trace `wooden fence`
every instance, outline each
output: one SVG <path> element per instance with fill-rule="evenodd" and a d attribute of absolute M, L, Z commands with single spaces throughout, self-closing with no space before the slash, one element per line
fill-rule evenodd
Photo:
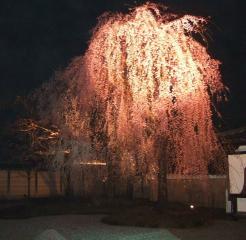
<path fill-rule="evenodd" d="M 200 206 L 219 208 L 226 208 L 226 189 L 228 189 L 228 185 L 227 176 L 223 175 L 195 176 L 186 176 L 170 174 L 167 176 L 168 198 L 169 202 L 178 202 Z M 81 196 L 91 196 L 96 197 L 102 195 L 107 195 L 107 182 L 105 182 L 107 175 L 106 166 L 86 166 L 88 167 L 77 168 L 77 174 L 73 174 L 77 180 L 77 191 L 73 191 Z M 144 180 L 139 177 L 134 177 L 133 184 L 133 198 L 139 198 L 148 199 L 152 201 L 157 201 L 158 195 L 158 184 L 156 180 Z M 123 180 L 118 182 L 115 194 L 118 196 L 127 196 L 127 182 Z"/>
<path fill-rule="evenodd" d="M 171 202 L 178 202 L 200 206 L 206 207 L 221 208 L 226 208 L 226 189 L 228 189 L 227 177 L 223 175 L 219 176 L 215 175 L 203 176 L 188 176 L 172 175 L 168 175 L 167 183 L 168 187 L 168 200 Z M 158 187 L 156 182 L 152 182 L 150 188 L 150 199 L 157 200 L 157 187 Z"/>
<path fill-rule="evenodd" d="M 168 200 L 171 202 L 177 202 L 199 206 L 217 208 L 226 208 L 226 189 L 228 189 L 227 178 L 226 176 L 218 176 L 214 175 L 206 176 L 189 176 L 173 175 L 171 174 L 167 176 L 167 180 Z M 148 199 L 152 201 L 158 201 L 158 182 L 155 180 L 142 181 L 139 177 L 134 178 L 133 191 L 133 198 L 141 198 Z"/>
<path fill-rule="evenodd" d="M 167 183 L 168 185 L 168 197 L 170 202 L 178 202 L 197 205 L 200 206 L 225 208 L 226 204 L 226 199 L 225 194 L 227 187 L 227 176 L 190 176 L 168 175 Z M 64 195 L 64 189 L 62 177 L 60 172 L 44 171 L 5 170 L 0 170 L 0 199 L 33 198 L 59 196 Z M 74 195 L 85 197 L 98 197 L 107 195 L 107 189 L 106 182 L 107 174 L 106 167 L 86 166 L 87 167 L 75 168 L 76 171 L 71 171 L 71 185 Z M 135 176 L 133 187 L 133 198 L 144 198 L 153 201 L 157 200 L 158 185 L 156 181 L 152 181 L 148 180 L 143 183 L 141 179 Z M 126 195 L 126 182 L 117 184 L 117 191 L 119 196 Z"/>
<path fill-rule="evenodd" d="M 0 199 L 32 198 L 47 197 L 61 195 L 63 194 L 63 189 L 60 172 L 46 171 L 36 171 L 14 170 L 0 170 Z"/>

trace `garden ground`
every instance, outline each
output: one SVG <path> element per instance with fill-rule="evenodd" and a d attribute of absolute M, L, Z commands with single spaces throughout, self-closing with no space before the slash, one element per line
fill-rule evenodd
<path fill-rule="evenodd" d="M 52 201 L 43 199 L 43 200 L 16 202 L 1 202 L 0 207 L 0 240 L 46 240 L 44 239 L 61 240 L 118 240 L 122 239 L 129 240 L 143 240 L 147 239 L 154 240 L 160 239 L 165 240 L 205 240 L 209 239 L 224 240 L 246 240 L 246 218 L 241 218 L 237 221 L 232 220 L 230 217 L 226 216 L 224 212 L 213 209 L 197 209 L 191 212 L 186 206 L 178 204 L 170 204 L 165 209 L 147 202 L 130 202 L 117 200 L 109 203 L 101 201 L 78 201 L 62 199 L 55 199 Z"/>
<path fill-rule="evenodd" d="M 26 219 L 14 219 L 8 220 L 4 219 L 0 219 L 0 240 L 43 240 L 47 239 L 58 240 L 63 240 L 64 238 L 68 240 L 114 240 L 118 239 L 133 240 L 143 240 L 147 239 L 154 240 L 160 239 L 165 240 L 175 240 L 179 239 L 186 240 L 206 240 L 210 239 L 221 240 L 245 240 L 246 230 L 246 219 L 240 219 L 239 221 L 225 220 L 220 220 L 216 221 L 210 226 L 205 226 L 197 228 L 181 229 L 169 229 L 169 230 L 153 228 L 128 227 L 112 226 L 104 224 L 100 222 L 102 215 L 60 215 L 56 216 L 52 216 L 38 217 Z M 51 238 L 47 238 L 48 235 Z"/>

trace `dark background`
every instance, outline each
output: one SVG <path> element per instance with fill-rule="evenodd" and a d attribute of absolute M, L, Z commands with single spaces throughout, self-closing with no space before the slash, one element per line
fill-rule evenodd
<path fill-rule="evenodd" d="M 91 35 L 91 29 L 97 24 L 97 18 L 106 11 L 124 11 L 145 1 L 100 0 L 96 1 L 78 0 L 11 0 L 2 0 L 0 10 L 0 74 L 0 112 L 1 122 L 12 121 L 18 114 L 12 110 L 11 105 L 17 95 L 25 95 L 51 77 L 54 71 L 66 67 L 73 57 L 83 54 Z M 224 121 L 216 121 L 216 126 L 222 130 L 236 128 L 246 125 L 246 113 L 244 105 L 246 101 L 246 34 L 246 22 L 244 1 L 228 0 L 167 0 L 165 1 L 154 1 L 163 3 L 175 11 L 210 17 L 212 22 L 209 27 L 213 40 L 209 40 L 208 50 L 213 56 L 222 62 L 222 72 L 223 80 L 230 89 L 229 102 L 220 107 Z"/>

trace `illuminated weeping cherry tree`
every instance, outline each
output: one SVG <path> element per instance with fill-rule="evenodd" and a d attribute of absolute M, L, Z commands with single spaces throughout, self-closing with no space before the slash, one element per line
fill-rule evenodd
<path fill-rule="evenodd" d="M 159 175 L 159 181 L 168 172 L 183 174 L 208 174 L 208 165 L 212 163 L 215 155 L 221 152 L 221 148 L 215 133 L 212 121 L 211 98 L 215 96 L 222 96 L 224 89 L 219 71 L 219 61 L 212 59 L 207 52 L 204 46 L 193 38 L 192 34 L 199 34 L 203 37 L 203 29 L 207 22 L 204 18 L 185 15 L 181 17 L 168 13 L 167 9 L 151 4 L 146 4 L 132 10 L 128 15 L 119 14 L 103 17 L 95 29 L 87 51 L 84 56 L 79 57 L 74 60 L 63 74 L 62 81 L 66 82 L 66 91 L 62 96 L 58 96 L 55 104 L 50 104 L 51 108 L 56 110 L 49 114 L 54 119 L 73 136 L 90 145 L 93 157 L 102 158 L 107 162 L 109 173 L 109 180 L 113 182 L 120 177 L 129 179 L 133 176 L 139 175 L 144 179 L 152 179 Z"/>
<path fill-rule="evenodd" d="M 185 174 L 202 174 L 207 173 L 208 165 L 219 147 L 212 123 L 211 100 L 211 95 L 221 93 L 224 88 L 220 80 L 219 62 L 211 58 L 204 47 L 191 36 L 192 33 L 201 33 L 206 20 L 202 18 L 186 15 L 180 18 L 161 11 L 154 5 L 148 4 L 137 8 L 128 15 L 117 15 L 104 19 L 96 29 L 84 58 L 83 57 L 86 76 L 89 80 L 97 98 L 102 103 L 105 114 L 105 124 L 107 128 L 108 146 L 111 150 L 120 149 L 120 162 L 123 166 L 121 170 L 131 171 L 129 169 L 143 168 L 142 163 L 148 175 L 158 171 L 158 152 L 166 150 L 162 159 L 169 160 L 168 165 L 175 172 Z"/>

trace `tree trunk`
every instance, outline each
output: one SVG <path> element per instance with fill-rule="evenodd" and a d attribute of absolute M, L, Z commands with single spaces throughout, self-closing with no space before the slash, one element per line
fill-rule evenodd
<path fill-rule="evenodd" d="M 167 182 L 167 176 L 166 161 L 163 159 L 159 159 L 159 165 L 158 182 L 158 202 L 161 204 L 165 204 L 168 200 Z"/>
<path fill-rule="evenodd" d="M 160 137 L 156 143 L 157 154 L 159 171 L 158 176 L 158 201 L 160 205 L 164 205 L 167 203 L 168 199 L 167 179 L 167 156 L 166 152 L 167 148 L 167 142 L 165 138 L 161 137 Z"/>

